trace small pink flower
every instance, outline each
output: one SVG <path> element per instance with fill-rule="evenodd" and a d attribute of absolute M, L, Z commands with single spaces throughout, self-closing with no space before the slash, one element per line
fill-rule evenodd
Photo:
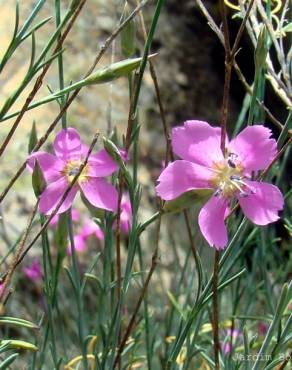
<path fill-rule="evenodd" d="M 104 240 L 104 234 L 100 227 L 92 220 L 88 219 L 85 223 L 81 230 L 79 234 L 83 237 L 84 240 L 87 240 L 91 235 L 95 235 L 99 240 Z"/>
<path fill-rule="evenodd" d="M 227 354 L 231 352 L 231 341 L 233 345 L 237 340 L 238 338 L 241 334 L 240 330 L 236 329 L 230 330 L 232 329 L 227 329 L 227 334 L 228 338 L 227 342 L 224 343 L 223 347 L 223 351 L 226 355 Z M 231 340 L 232 338 L 232 342 Z"/>
<path fill-rule="evenodd" d="M 268 325 L 267 324 L 263 322 L 259 322 L 258 325 L 258 331 L 260 335 L 265 335 L 268 329 Z"/>
<path fill-rule="evenodd" d="M 74 236 L 74 246 L 77 253 L 83 253 L 86 249 L 86 241 L 83 237 L 82 235 L 78 234 Z M 71 247 L 70 242 L 67 249 L 68 254 L 71 255 Z"/>
<path fill-rule="evenodd" d="M 25 276 L 32 281 L 35 282 L 39 281 L 42 277 L 41 266 L 39 260 L 36 258 L 34 258 L 30 266 L 23 267 L 22 270 Z"/>
<path fill-rule="evenodd" d="M 157 193 L 163 200 L 171 200 L 176 198 L 188 191 L 198 189 L 208 189 L 213 190 L 213 195 L 200 211 L 198 220 L 201 231 L 208 243 L 218 249 L 222 249 L 227 245 L 228 239 L 226 226 L 224 221 L 228 207 L 232 199 L 237 198 L 245 216 L 257 225 L 266 225 L 279 219 L 278 212 L 283 209 L 284 202 L 282 194 L 276 186 L 266 183 L 251 180 L 251 174 L 267 167 L 275 157 L 277 153 L 276 141 L 270 138 L 271 134 L 270 130 L 260 125 L 249 126 L 242 131 L 230 142 L 226 138 L 226 155 L 223 156 L 220 146 L 221 129 L 210 126 L 207 122 L 199 121 L 186 121 L 182 127 L 177 127 L 172 130 L 172 145 L 174 153 L 183 159 L 171 163 L 162 172 L 158 180 L 159 184 L 156 188 Z"/>
<path fill-rule="evenodd" d="M 132 218 L 132 211 L 131 204 L 129 198 L 127 194 L 123 194 L 122 196 L 121 203 L 121 207 L 120 224 L 121 230 L 124 234 L 128 234 L 131 226 Z"/>
<path fill-rule="evenodd" d="M 47 187 L 41 195 L 39 207 L 41 213 L 48 215 L 54 210 L 67 188 L 74 178 L 77 173 L 79 168 L 86 156 L 89 148 L 81 143 L 79 134 L 73 127 L 66 129 L 62 129 L 57 135 L 54 142 L 54 149 L 55 155 L 44 152 L 36 152 L 31 155 L 28 160 L 28 168 L 32 170 L 37 159 L 42 170 L 47 183 Z M 78 190 L 82 192 L 85 197 L 93 206 L 111 211 L 116 211 L 118 196 L 116 189 L 103 178 L 110 175 L 118 169 L 114 160 L 109 156 L 105 150 L 101 150 L 89 156 L 87 164 L 61 206 L 57 213 L 59 214 L 65 212 L 70 208 Z"/>
<path fill-rule="evenodd" d="M 104 236 L 103 232 L 99 226 L 93 221 L 89 219 L 88 219 L 82 228 L 79 233 L 74 236 L 74 246 L 77 252 L 79 253 L 83 253 L 86 249 L 86 244 L 87 240 L 91 235 L 95 235 L 96 236 L 98 240 L 104 240 Z M 67 250 L 68 254 L 71 255 L 71 247 L 69 243 Z"/>

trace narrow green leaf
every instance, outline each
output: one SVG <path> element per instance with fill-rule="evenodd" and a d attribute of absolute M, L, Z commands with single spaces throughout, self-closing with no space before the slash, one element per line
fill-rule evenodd
<path fill-rule="evenodd" d="M 22 319 L 11 317 L 6 316 L 2 316 L 1 318 L 0 316 L 0 325 L 3 324 L 5 324 L 13 326 L 19 326 L 32 329 L 39 329 L 39 327 L 35 324 L 29 321 Z"/>
<path fill-rule="evenodd" d="M 19 355 L 18 353 L 13 353 L 15 354 L 12 354 L 2 362 L 1 362 L 0 366 L 0 370 L 8 369 L 9 367 L 15 360 Z"/>
<path fill-rule="evenodd" d="M 7 345 L 9 349 L 17 349 L 33 351 L 34 352 L 38 350 L 38 349 L 35 345 L 25 341 L 19 340 L 10 339 L 8 340 L 1 340 L 0 343 L 2 345 Z"/>

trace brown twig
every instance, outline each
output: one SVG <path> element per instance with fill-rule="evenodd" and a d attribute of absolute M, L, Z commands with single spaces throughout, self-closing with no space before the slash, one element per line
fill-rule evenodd
<path fill-rule="evenodd" d="M 226 130 L 227 118 L 228 114 L 229 98 L 229 94 L 231 78 L 232 66 L 231 50 L 230 47 L 229 32 L 227 18 L 225 5 L 223 0 L 220 0 L 219 5 L 220 3 L 220 9 L 223 25 L 224 46 L 225 52 L 225 77 L 223 95 L 223 99 L 221 113 L 221 122 L 220 120 L 221 128 L 221 149 L 224 157 L 225 155 L 225 150 Z"/>
<path fill-rule="evenodd" d="M 255 0 L 251 0 L 250 2 L 247 10 L 242 21 L 238 32 L 231 51 L 231 59 L 234 59 L 236 53 L 245 28 L 248 19 L 251 11 L 253 7 L 254 3 Z"/>
<path fill-rule="evenodd" d="M 29 106 L 33 99 L 42 85 L 43 80 L 53 61 L 53 59 L 44 66 L 42 73 L 38 77 L 35 83 L 33 88 L 27 98 L 15 121 L 5 139 L 0 148 L 0 158 L 5 150 L 12 137 Z M 86 1 L 87 0 L 81 0 L 76 10 L 67 27 L 62 35 L 59 39 L 55 48 L 52 55 L 55 55 L 61 48 L 63 43 L 73 26 L 75 21 L 80 13 Z"/>
<path fill-rule="evenodd" d="M 287 357 L 283 362 L 277 369 L 278 370 L 284 370 L 287 364 L 288 364 L 292 357 L 292 353 L 291 351 Z"/>
<path fill-rule="evenodd" d="M 196 0 L 196 2 L 200 9 L 203 14 L 207 20 L 210 27 L 215 33 L 217 36 L 222 45 L 224 45 L 224 37 L 222 32 L 216 24 L 214 20 L 210 14 L 201 0 Z M 252 95 L 252 89 L 247 82 L 240 68 L 235 59 L 234 57 L 232 61 L 234 69 L 237 74 L 239 79 L 242 83 L 246 91 L 249 95 Z M 283 129 L 283 125 L 279 122 L 265 105 L 265 104 L 257 99 L 257 102 L 265 112 L 270 120 L 276 126 L 281 130 Z"/>
<path fill-rule="evenodd" d="M 101 47 L 99 52 L 96 57 L 93 64 L 85 75 L 84 78 L 88 77 L 93 71 L 108 48 L 112 42 L 118 35 L 122 30 L 136 15 L 142 8 L 146 5 L 147 1 L 145 1 L 131 13 L 129 17 L 125 19 L 125 21 L 119 25 L 113 33 L 112 33 Z M 59 122 L 63 115 L 76 97 L 82 88 L 78 88 L 80 89 L 75 90 L 60 111 L 56 118 L 53 122 L 49 127 L 44 136 L 40 138 L 33 150 L 33 152 L 37 151 L 40 149 L 54 129 Z M 19 168 L 8 184 L 3 191 L 0 196 L 0 204 L 6 196 L 10 189 L 18 178 L 22 173 L 26 167 L 27 160 L 25 160 Z"/>
<path fill-rule="evenodd" d="M 120 344 L 118 347 L 117 352 L 114 363 L 114 369 L 118 363 L 124 348 L 129 337 L 131 333 L 135 326 L 136 317 L 138 313 L 143 300 L 146 293 L 151 279 L 154 271 L 158 263 L 158 255 L 159 239 L 161 223 L 161 213 L 158 219 L 156 239 L 154 252 L 152 256 L 152 261 L 151 266 L 144 284 L 132 315 L 126 330 L 123 336 Z"/>

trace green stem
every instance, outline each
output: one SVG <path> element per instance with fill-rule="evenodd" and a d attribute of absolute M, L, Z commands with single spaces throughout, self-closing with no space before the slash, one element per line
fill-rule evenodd
<path fill-rule="evenodd" d="M 86 348 L 85 337 L 85 322 L 84 313 L 83 300 L 82 302 L 83 295 L 81 287 L 81 282 L 80 271 L 75 248 L 73 227 L 71 209 L 68 212 L 68 232 L 71 250 L 72 264 L 72 278 L 73 278 L 78 314 L 78 332 L 80 348 L 81 348 L 84 370 L 88 370 L 87 352 Z"/>
<path fill-rule="evenodd" d="M 58 64 L 59 84 L 60 90 L 64 90 L 64 78 L 63 59 L 63 55 L 61 52 L 58 56 Z M 60 0 L 55 0 L 55 4 L 56 22 L 57 30 L 60 25 L 61 23 L 61 7 Z M 65 112 L 62 116 L 62 127 L 64 130 L 67 126 L 67 113 Z M 65 97 L 63 94 L 60 98 L 60 110 L 65 104 Z M 58 39 L 60 39 L 61 33 L 61 31 L 58 36 Z"/>

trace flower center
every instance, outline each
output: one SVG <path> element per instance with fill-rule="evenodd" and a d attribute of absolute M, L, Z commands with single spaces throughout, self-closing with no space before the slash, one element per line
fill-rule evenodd
<path fill-rule="evenodd" d="M 211 182 L 212 186 L 216 189 L 215 196 L 220 194 L 227 198 L 232 198 L 237 192 L 242 196 L 247 196 L 249 192 L 246 192 L 247 184 L 244 182 L 243 169 L 240 163 L 236 158 L 237 157 L 234 153 L 229 153 L 227 158 L 223 161 L 218 162 L 214 162 L 212 169 L 214 172 L 214 176 Z"/>
<path fill-rule="evenodd" d="M 69 183 L 71 183 L 75 177 L 79 172 L 79 169 L 82 163 L 83 162 L 75 160 L 71 160 L 67 162 L 63 170 L 63 174 L 67 177 Z M 83 182 L 87 180 L 88 172 L 89 172 L 89 168 L 88 163 L 83 169 L 80 174 L 78 178 L 78 182 Z"/>

